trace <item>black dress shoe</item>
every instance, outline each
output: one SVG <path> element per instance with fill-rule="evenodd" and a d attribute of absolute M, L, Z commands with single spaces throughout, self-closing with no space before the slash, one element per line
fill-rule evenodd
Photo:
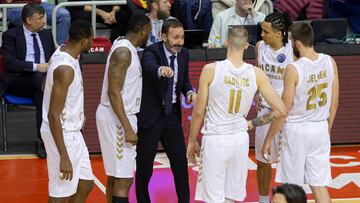
<path fill-rule="evenodd" d="M 44 143 L 42 141 L 41 139 L 41 141 L 37 141 L 36 143 L 36 147 L 35 145 L 36 149 L 35 150 L 38 157 L 38 158 L 43 159 L 47 158 L 46 152 L 45 150 Z"/>

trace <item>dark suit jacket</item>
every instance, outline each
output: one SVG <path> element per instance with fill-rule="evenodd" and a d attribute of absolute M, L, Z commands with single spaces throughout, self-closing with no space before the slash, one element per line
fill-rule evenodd
<path fill-rule="evenodd" d="M 25 61 L 26 55 L 26 44 L 23 26 L 22 25 L 15 28 L 8 30 L 2 34 L 2 50 L 4 62 L 4 68 L 5 68 L 0 84 L 0 90 L 1 96 L 5 91 L 7 86 L 11 83 L 12 79 L 21 73 L 26 72 L 33 72 L 33 62 Z M 42 44 L 45 57 L 45 61 L 48 62 L 51 56 L 55 50 L 55 47 L 53 39 L 52 34 L 49 30 L 43 30 L 39 32 L 39 36 Z"/>
<path fill-rule="evenodd" d="M 163 77 L 159 78 L 158 75 L 158 68 L 161 66 L 170 66 L 166 57 L 162 42 L 157 42 L 148 47 L 144 50 L 143 55 L 141 61 L 143 78 L 143 82 L 142 99 L 140 111 L 138 115 L 138 126 L 144 128 L 151 127 L 158 118 L 164 109 L 163 102 L 166 90 L 166 81 L 167 79 Z M 177 100 L 176 107 L 178 110 L 179 117 L 181 122 L 180 95 L 180 93 L 186 94 L 188 91 L 192 90 L 192 86 L 189 80 L 188 73 L 188 63 L 189 59 L 188 52 L 186 48 L 182 48 L 180 52 L 177 56 L 178 68 L 178 77 L 176 89 Z"/>

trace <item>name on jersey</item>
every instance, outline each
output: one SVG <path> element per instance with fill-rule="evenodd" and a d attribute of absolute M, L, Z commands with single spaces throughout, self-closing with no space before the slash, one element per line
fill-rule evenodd
<path fill-rule="evenodd" d="M 270 78 L 268 79 L 283 80 L 283 77 L 285 68 L 283 68 L 279 66 L 271 65 L 267 64 L 265 64 L 260 65 L 260 68 L 264 71 L 265 71 L 267 75 Z"/>
<path fill-rule="evenodd" d="M 310 83 L 316 82 L 321 79 L 326 78 L 327 76 L 326 70 L 323 70 L 321 71 L 317 74 L 311 74 L 309 77 L 307 82 Z"/>
<path fill-rule="evenodd" d="M 225 76 L 224 79 L 224 84 L 233 85 L 233 86 L 242 87 L 246 86 L 247 88 L 249 85 L 249 78 L 238 78 L 229 76 Z"/>

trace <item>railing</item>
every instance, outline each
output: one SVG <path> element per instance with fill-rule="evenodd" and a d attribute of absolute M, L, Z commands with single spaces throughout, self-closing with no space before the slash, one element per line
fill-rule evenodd
<path fill-rule="evenodd" d="M 62 7 L 75 6 L 80 6 L 91 5 L 92 7 L 92 17 L 91 21 L 94 33 L 95 35 L 96 31 L 96 6 L 99 5 L 124 5 L 126 4 L 126 0 L 117 0 L 115 1 L 90 1 L 70 2 L 63 2 L 56 5 L 52 13 L 52 32 L 54 40 L 55 45 L 59 46 L 58 45 L 56 39 L 56 14 L 58 9 Z"/>
<path fill-rule="evenodd" d="M 2 9 L 2 15 L 3 13 L 2 20 L 2 32 L 6 31 L 7 29 L 7 9 L 10 8 L 20 8 L 24 6 L 25 5 L 27 4 L 0 4 L 0 9 Z"/>

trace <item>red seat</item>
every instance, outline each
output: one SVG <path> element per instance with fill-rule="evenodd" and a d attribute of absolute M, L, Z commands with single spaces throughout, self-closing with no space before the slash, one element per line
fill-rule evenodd
<path fill-rule="evenodd" d="M 108 53 L 110 50 L 112 45 L 111 41 L 107 38 L 103 37 L 98 37 L 94 38 L 92 47 L 90 48 L 89 52 L 103 52 Z"/>

